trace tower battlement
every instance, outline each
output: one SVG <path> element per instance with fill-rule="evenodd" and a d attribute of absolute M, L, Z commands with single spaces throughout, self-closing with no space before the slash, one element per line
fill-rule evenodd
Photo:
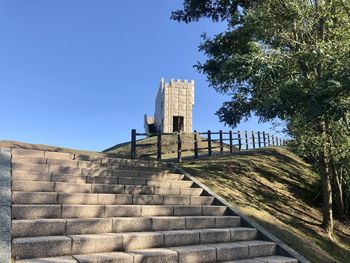
<path fill-rule="evenodd" d="M 149 120 L 145 124 L 145 128 L 146 132 L 150 132 L 150 127 L 152 127 L 153 131 L 160 132 L 165 132 L 165 133 L 182 131 L 183 132 L 192 132 L 192 111 L 194 103 L 194 80 L 171 79 L 167 84 L 162 77 L 158 92 L 155 105 L 155 113 L 153 126 L 150 122 L 151 119 L 145 119 Z"/>

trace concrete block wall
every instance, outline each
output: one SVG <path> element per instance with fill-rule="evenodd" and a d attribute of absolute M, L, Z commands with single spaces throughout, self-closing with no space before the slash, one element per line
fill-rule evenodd
<path fill-rule="evenodd" d="M 0 148 L 0 262 L 11 262 L 11 149 L 7 148 Z"/>

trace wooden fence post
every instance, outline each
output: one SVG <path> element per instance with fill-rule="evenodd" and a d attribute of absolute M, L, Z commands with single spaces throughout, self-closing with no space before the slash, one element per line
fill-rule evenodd
<path fill-rule="evenodd" d="M 136 129 L 132 129 L 131 132 L 131 159 L 135 159 L 136 157 Z"/>
<path fill-rule="evenodd" d="M 211 132 L 212 131 L 208 130 L 208 138 L 207 136 L 208 144 L 208 156 L 211 156 L 212 155 L 211 140 Z"/>
<path fill-rule="evenodd" d="M 277 135 L 275 139 L 276 139 L 276 145 L 279 146 L 279 141 Z"/>
<path fill-rule="evenodd" d="M 230 130 L 229 133 L 230 147 L 230 152 L 232 155 L 233 151 L 233 141 L 232 134 L 232 130 Z"/>
<path fill-rule="evenodd" d="M 258 147 L 261 148 L 261 134 L 259 130 L 258 133 Z"/>
<path fill-rule="evenodd" d="M 266 135 L 264 130 L 263 132 L 263 144 L 265 148 L 266 146 Z"/>
<path fill-rule="evenodd" d="M 220 145 L 220 154 L 223 154 L 223 135 L 222 130 L 219 131 Z"/>
<path fill-rule="evenodd" d="M 270 143 L 270 133 L 267 133 L 268 145 L 269 148 L 271 144 Z"/>
<path fill-rule="evenodd" d="M 275 146 L 274 135 L 271 135 L 272 145 L 273 146 Z"/>
<path fill-rule="evenodd" d="M 255 146 L 255 134 L 253 130 L 252 132 L 252 139 L 253 149 L 257 148 Z"/>
<path fill-rule="evenodd" d="M 239 151 L 241 151 L 242 147 L 241 133 L 239 130 L 237 133 L 238 137 Z"/>
<path fill-rule="evenodd" d="M 246 148 L 248 151 L 249 147 L 248 133 L 246 130 L 245 133 L 245 140 Z"/>
<path fill-rule="evenodd" d="M 160 161 L 161 161 L 162 149 L 162 137 L 161 133 L 158 133 L 157 136 L 157 160 Z"/>
<path fill-rule="evenodd" d="M 182 157 L 181 153 L 182 149 L 181 136 L 180 131 L 177 136 L 178 144 L 178 155 L 177 160 L 178 162 L 182 162 Z"/>
<path fill-rule="evenodd" d="M 194 152 L 195 156 L 194 156 L 196 160 L 198 157 L 198 143 L 197 139 L 198 139 L 197 135 L 197 131 L 195 129 L 194 134 Z"/>

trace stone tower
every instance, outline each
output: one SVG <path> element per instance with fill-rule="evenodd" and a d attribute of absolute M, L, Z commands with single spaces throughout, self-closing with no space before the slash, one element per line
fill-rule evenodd
<path fill-rule="evenodd" d="M 154 133 L 159 132 L 166 133 L 179 132 L 179 131 L 188 133 L 192 132 L 192 111 L 194 103 L 194 81 L 180 80 L 171 79 L 170 83 L 165 83 L 162 78 L 156 99 L 154 117 L 152 117 L 145 115 L 145 129 L 146 133 Z"/>

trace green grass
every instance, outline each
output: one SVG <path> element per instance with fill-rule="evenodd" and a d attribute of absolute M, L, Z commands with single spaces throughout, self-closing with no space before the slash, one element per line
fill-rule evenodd
<path fill-rule="evenodd" d="M 350 263 L 350 225 L 336 221 L 335 226 L 336 237 L 333 241 L 329 239 L 320 226 L 322 217 L 320 208 L 313 201 L 317 192 L 318 176 L 309 165 L 287 150 L 282 148 L 268 148 L 239 152 L 229 156 L 219 156 L 191 161 L 186 161 L 180 165 L 192 175 L 242 212 L 256 221 L 312 262 L 319 263 L 342 262 L 340 263 Z"/>

